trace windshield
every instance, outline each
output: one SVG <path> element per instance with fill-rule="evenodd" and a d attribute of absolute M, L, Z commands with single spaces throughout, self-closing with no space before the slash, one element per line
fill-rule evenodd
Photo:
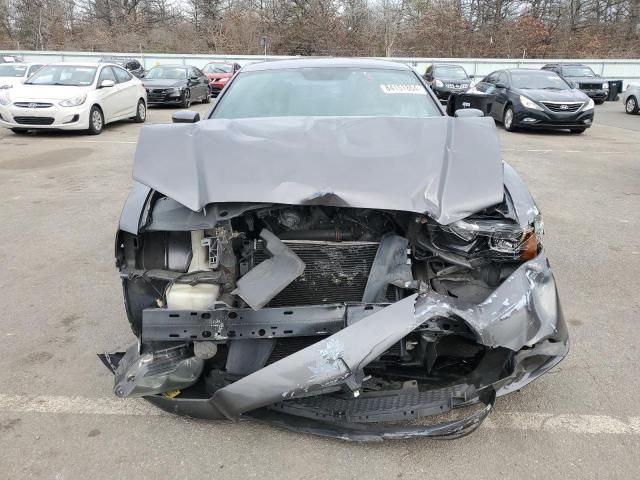
<path fill-rule="evenodd" d="M 595 73 L 587 66 L 571 65 L 573 66 L 562 66 L 563 76 L 574 77 L 596 77 Z"/>
<path fill-rule="evenodd" d="M 232 71 L 232 65 L 230 64 L 208 64 L 204 67 L 203 71 L 206 73 L 231 73 Z"/>
<path fill-rule="evenodd" d="M 0 64 L 0 77 L 23 77 L 27 69 L 27 65 L 5 64 Z"/>
<path fill-rule="evenodd" d="M 454 79 L 461 80 L 468 79 L 466 72 L 462 67 L 458 66 L 440 66 L 440 65 L 436 67 L 436 77 L 447 79 Z"/>
<path fill-rule="evenodd" d="M 570 86 L 561 78 L 557 74 L 546 71 L 534 71 L 530 72 L 511 72 L 512 86 L 513 88 L 524 89 L 541 89 L 564 90 L 570 90 Z"/>
<path fill-rule="evenodd" d="M 169 79 L 174 80 L 183 79 L 187 78 L 186 69 L 177 67 L 154 67 L 149 71 L 145 77 L 145 79 Z"/>
<path fill-rule="evenodd" d="M 52 65 L 45 66 L 39 70 L 25 82 L 26 84 L 41 85 L 83 86 L 87 86 L 92 84 L 94 80 L 97 68 L 95 67 L 67 65 Z"/>
<path fill-rule="evenodd" d="M 239 73 L 227 92 L 220 98 L 211 118 L 238 118 L 304 116 L 361 116 L 424 117 L 440 116 L 441 113 L 413 72 L 381 69 L 312 67 Z"/>

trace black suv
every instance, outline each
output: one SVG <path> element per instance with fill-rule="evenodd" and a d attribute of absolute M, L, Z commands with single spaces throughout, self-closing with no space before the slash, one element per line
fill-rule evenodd
<path fill-rule="evenodd" d="M 452 94 L 466 91 L 471 85 L 472 81 L 463 67 L 459 65 L 447 64 L 432 64 L 425 70 L 424 78 L 431 87 L 433 91 L 442 103 L 448 102 L 449 98 Z"/>
<path fill-rule="evenodd" d="M 99 60 L 99 62 L 104 63 L 109 63 L 118 65 L 124 68 L 132 74 L 138 78 L 143 78 L 146 72 L 144 68 L 141 63 L 137 60 L 133 58 L 113 57 L 104 57 Z"/>
<path fill-rule="evenodd" d="M 589 66 L 581 64 L 559 64 L 548 64 L 542 67 L 543 70 L 553 71 L 581 90 L 594 100 L 595 104 L 600 104 L 604 103 L 608 96 L 609 92 L 609 86 L 608 81 L 602 78 L 594 72 Z"/>

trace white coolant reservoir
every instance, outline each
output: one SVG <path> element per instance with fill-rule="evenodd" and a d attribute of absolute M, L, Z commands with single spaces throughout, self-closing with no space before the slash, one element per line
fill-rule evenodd
<path fill-rule="evenodd" d="M 202 283 L 194 285 L 175 283 L 167 290 L 166 296 L 167 304 L 167 308 L 181 310 L 203 310 L 213 308 L 219 296 L 220 290 L 220 285 Z M 204 230 L 191 231 L 192 259 L 188 268 L 188 272 L 211 270 L 209 266 L 209 247 L 201 245 L 204 238 Z"/>

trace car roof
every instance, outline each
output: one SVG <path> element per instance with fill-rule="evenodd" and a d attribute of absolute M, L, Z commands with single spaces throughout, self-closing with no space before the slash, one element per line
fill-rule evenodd
<path fill-rule="evenodd" d="M 547 75 L 550 73 L 539 69 L 529 68 L 509 68 L 511 69 L 497 70 L 499 71 L 503 71 L 511 73 L 511 72 L 518 73 L 523 73 L 542 74 Z"/>
<path fill-rule="evenodd" d="M 46 66 L 67 66 L 88 67 L 95 67 L 97 68 L 102 66 L 107 65 L 107 64 L 99 62 L 58 62 L 54 63 L 51 63 Z"/>
<path fill-rule="evenodd" d="M 446 66 L 453 66 L 463 68 L 462 65 L 451 63 L 436 63 L 432 64 L 433 67 Z"/>
<path fill-rule="evenodd" d="M 300 58 L 298 59 L 293 59 L 259 62 L 246 65 L 242 68 L 242 72 L 289 69 L 312 68 L 361 68 L 414 71 L 408 65 L 401 63 L 384 60 L 379 60 L 360 58 Z"/>
<path fill-rule="evenodd" d="M 154 65 L 152 68 L 164 67 L 169 68 L 198 68 L 191 65 L 177 64 L 162 64 L 158 65 Z"/>

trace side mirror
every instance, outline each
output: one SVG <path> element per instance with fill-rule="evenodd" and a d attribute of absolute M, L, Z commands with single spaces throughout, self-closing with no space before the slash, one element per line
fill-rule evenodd
<path fill-rule="evenodd" d="M 196 123 L 200 121 L 200 114 L 197 112 L 189 110 L 180 110 L 172 113 L 172 123 Z"/>
<path fill-rule="evenodd" d="M 142 72 L 139 74 L 139 78 L 144 78 L 146 74 L 146 72 Z"/>
<path fill-rule="evenodd" d="M 466 109 L 459 109 L 455 111 L 454 115 L 455 117 L 464 118 L 468 118 L 485 117 L 484 112 L 478 109 L 472 108 L 468 108 Z"/>
<path fill-rule="evenodd" d="M 191 76 L 190 79 L 191 80 L 195 81 L 199 79 L 199 77 L 194 75 L 195 76 Z"/>
<path fill-rule="evenodd" d="M 579 87 L 578 83 L 574 81 L 569 81 L 569 83 L 571 87 L 571 88 L 576 89 Z"/>
<path fill-rule="evenodd" d="M 110 88 L 115 86 L 115 82 L 112 80 L 103 80 L 100 84 L 99 88 Z"/>
<path fill-rule="evenodd" d="M 495 87 L 501 89 L 505 89 L 506 87 L 507 86 L 503 83 L 497 83 L 496 82 Z"/>

